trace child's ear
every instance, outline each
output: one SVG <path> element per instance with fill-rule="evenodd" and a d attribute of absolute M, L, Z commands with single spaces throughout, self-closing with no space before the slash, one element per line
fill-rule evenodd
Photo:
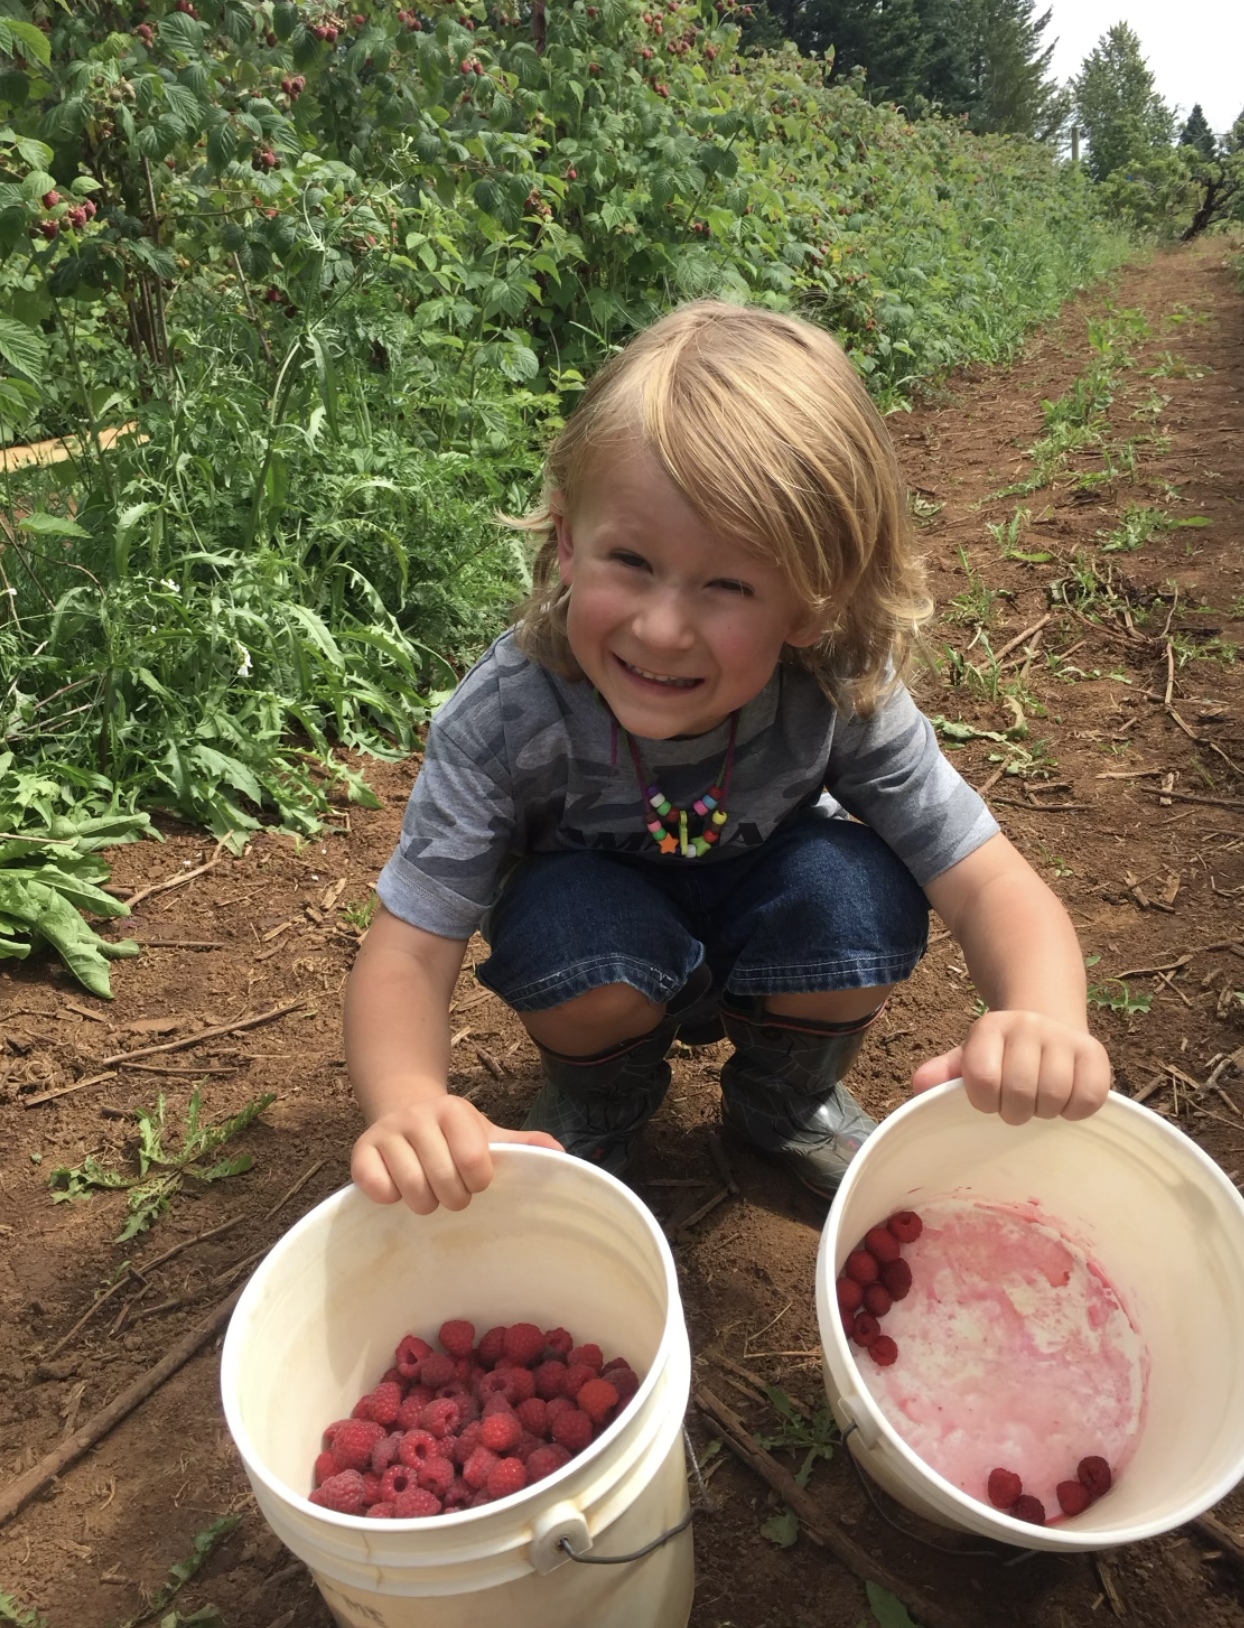
<path fill-rule="evenodd" d="M 568 586 L 572 583 L 574 571 L 574 544 L 571 524 L 565 508 L 564 495 L 559 491 L 555 491 L 550 495 L 549 508 L 557 536 L 559 573 L 563 582 Z"/>
<path fill-rule="evenodd" d="M 819 642 L 828 631 L 829 619 L 822 613 L 798 623 L 788 631 L 784 642 L 795 648 L 807 648 Z"/>

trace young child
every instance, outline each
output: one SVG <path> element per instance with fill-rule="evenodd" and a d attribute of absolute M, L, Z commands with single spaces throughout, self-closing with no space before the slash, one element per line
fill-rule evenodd
<path fill-rule="evenodd" d="M 699 300 L 660 320 L 601 368 L 549 453 L 542 507 L 520 524 L 541 540 L 530 599 L 435 718 L 398 847 L 379 879 L 380 905 L 349 982 L 346 1017 L 348 1067 L 368 1124 L 353 1152 L 353 1179 L 376 1202 L 459 1209 L 492 1178 L 491 1141 L 560 1146 L 619 1174 L 667 1090 L 672 1041 L 731 1040 L 721 1079 L 725 1126 L 828 1198 L 873 1124 L 842 1080 L 893 986 L 911 975 L 925 949 L 930 903 L 955 935 L 987 1010 L 957 1047 L 916 1070 L 917 1092 L 962 1074 L 971 1103 L 1008 1121 L 1091 1115 L 1110 1087 L 1107 1056 L 1087 1030 L 1083 959 L 1069 917 L 947 760 L 901 682 L 915 631 L 930 609 L 909 543 L 904 489 L 885 427 L 841 348 L 821 328 L 762 310 Z M 447 1089 L 450 1002 L 469 936 L 481 926 L 492 950 L 476 975 L 519 1014 L 544 1061 L 544 1083 L 520 1132 L 500 1128 Z"/>

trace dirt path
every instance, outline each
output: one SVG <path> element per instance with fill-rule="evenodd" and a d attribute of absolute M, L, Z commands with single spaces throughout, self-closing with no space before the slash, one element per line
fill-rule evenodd
<path fill-rule="evenodd" d="M 1077 301 L 1011 371 L 959 380 L 946 400 L 893 424 L 918 500 L 941 618 L 930 641 L 938 664 L 919 690 L 926 712 L 992 735 L 949 741 L 966 776 L 989 793 L 1002 825 L 1069 905 L 1100 988 L 1093 1024 L 1113 1055 L 1120 1087 L 1174 1118 L 1238 1180 L 1244 1151 L 1244 950 L 1202 948 L 1244 937 L 1244 669 L 1232 658 L 1244 635 L 1244 301 L 1213 242 L 1124 274 L 1114 294 Z M 380 765 L 373 775 L 384 809 L 349 815 L 349 831 L 305 846 L 267 835 L 183 887 L 150 896 L 130 926 L 151 951 L 114 969 L 117 1002 L 104 1010 L 47 963 L 0 972 L 0 1113 L 4 1118 L 0 1449 L 5 1479 L 27 1468 L 160 1356 L 300 1214 L 343 1184 L 357 1121 L 340 1059 L 339 1006 L 358 931 L 343 911 L 363 906 L 398 827 L 410 770 Z M 224 1429 L 210 1347 L 0 1533 L 0 1589 L 59 1628 L 101 1628 L 133 1618 L 210 1523 L 233 1511 L 244 1518 L 175 1603 L 184 1614 L 212 1602 L 228 1628 L 330 1628 L 308 1576 L 259 1520 Z M 679 1057 L 675 1085 L 634 1173 L 637 1188 L 672 1227 L 699 1373 L 761 1432 L 779 1428 L 737 1367 L 815 1405 L 819 1383 L 811 1280 L 822 1215 L 746 1155 L 734 1163 L 740 1191 L 688 1230 L 678 1224 L 720 1185 L 710 1146 L 723 1048 Z M 925 1548 L 956 1541 L 898 1512 L 899 1533 L 876 1517 L 841 1453 L 813 1474 L 811 1494 L 869 1550 L 972 1627 L 1097 1628 L 1118 1600 L 1129 1621 L 1151 1628 L 1244 1625 L 1244 1574 L 1189 1530 L 1093 1559 L 1038 1557 L 1015 1569 Z M 759 1531 L 778 1504 L 750 1473 L 725 1460 L 711 1479 L 717 1512 L 697 1519 L 697 1628 L 856 1628 L 869 1614 L 861 1582 L 806 1542 L 778 1550 Z M 278 1099 L 242 1142 L 254 1169 L 211 1186 L 189 1181 L 152 1233 L 120 1246 L 124 1195 L 53 1207 L 45 1179 L 55 1167 L 132 1153 L 132 1112 L 164 1091 L 178 1116 L 196 1079 L 215 1118 L 271 1089 Z M 911 1069 L 961 1034 L 974 1001 L 954 945 L 942 937 L 890 1009 L 855 1078 L 860 1094 L 878 1115 L 904 1101 Z M 481 996 L 468 967 L 458 997 L 455 1087 L 513 1124 L 535 1087 L 534 1054 L 497 1000 Z M 1068 401 L 1094 367 L 1104 417 L 1096 437 L 1044 449 L 1053 484 L 1004 498 L 989 494 L 1032 476 L 1045 401 Z M 210 859 L 201 835 L 170 829 L 168 842 L 119 851 L 115 881 L 137 889 Z M 308 1004 L 266 1025 L 198 1043 L 107 1072 L 98 1060 L 123 1049 L 187 1038 L 297 996 Z M 76 1334 L 66 1337 L 127 1260 L 140 1269 L 178 1243 L 189 1247 L 116 1290 Z M 104 1072 L 108 1079 L 32 1107 L 28 1099 Z M 1216 1514 L 1244 1532 L 1244 1495 L 1232 1495 Z"/>

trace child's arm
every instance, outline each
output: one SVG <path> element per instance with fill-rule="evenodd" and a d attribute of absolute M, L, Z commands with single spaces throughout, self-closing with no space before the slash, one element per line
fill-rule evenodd
<path fill-rule="evenodd" d="M 464 941 L 440 937 L 403 921 L 380 905 L 350 975 L 345 1012 L 345 1049 L 350 1078 L 369 1125 L 354 1146 L 350 1172 L 356 1184 L 377 1203 L 404 1201 L 418 1214 L 428 1214 L 440 1205 L 460 1210 L 493 1179 L 490 1141 L 517 1141 L 555 1148 L 560 1145 L 545 1133 L 510 1131 L 494 1125 L 471 1104 L 447 1092 L 450 1045 L 448 1010 L 466 948 Z"/>
<path fill-rule="evenodd" d="M 1006 838 L 998 834 L 926 886 L 925 893 L 961 945 L 972 980 L 990 1010 L 973 1024 L 962 1046 L 922 1064 L 912 1079 L 917 1093 L 961 1075 L 972 1105 L 983 1111 L 998 1111 L 1006 1122 L 1019 1125 L 1032 1117 L 1081 1119 L 1099 1109 L 1110 1087 L 1110 1065 L 1103 1046 L 1088 1033 L 1085 976 L 1081 951 L 1072 923 L 1060 902 Z"/>

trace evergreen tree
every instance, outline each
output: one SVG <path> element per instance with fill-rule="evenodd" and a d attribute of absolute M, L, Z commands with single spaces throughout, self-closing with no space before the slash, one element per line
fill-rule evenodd
<path fill-rule="evenodd" d="M 1160 149 L 1169 149 L 1174 134 L 1175 122 L 1173 113 L 1154 88 L 1154 79 L 1141 52 L 1139 39 L 1126 23 L 1113 25 L 1088 55 L 1073 83 L 1076 114 L 1089 146 L 1088 168 L 1094 179 L 1103 180 L 1132 161 L 1145 159 Z"/>
<path fill-rule="evenodd" d="M 959 11 L 971 19 L 970 74 L 973 94 L 970 112 L 972 126 L 981 131 L 1041 136 L 1052 134 L 1065 119 L 1066 102 L 1048 71 L 1056 40 L 1043 47 L 1041 37 L 1051 21 L 1051 11 L 1035 16 L 1035 0 L 974 0 L 972 5 Z"/>
<path fill-rule="evenodd" d="M 791 4 L 786 12 L 787 35 L 807 54 L 821 54 L 831 48 L 834 52 L 834 78 L 844 78 L 862 68 L 866 74 L 865 91 L 871 101 L 894 101 L 906 105 L 922 93 L 927 49 L 920 13 L 920 0 L 806 0 L 800 5 Z M 770 9 L 787 4 L 787 0 L 770 0 Z"/>
<path fill-rule="evenodd" d="M 1204 115 L 1201 104 L 1197 103 L 1193 108 L 1179 136 L 1179 144 L 1195 147 L 1205 159 L 1212 159 L 1216 156 L 1218 148 L 1216 139 Z"/>

